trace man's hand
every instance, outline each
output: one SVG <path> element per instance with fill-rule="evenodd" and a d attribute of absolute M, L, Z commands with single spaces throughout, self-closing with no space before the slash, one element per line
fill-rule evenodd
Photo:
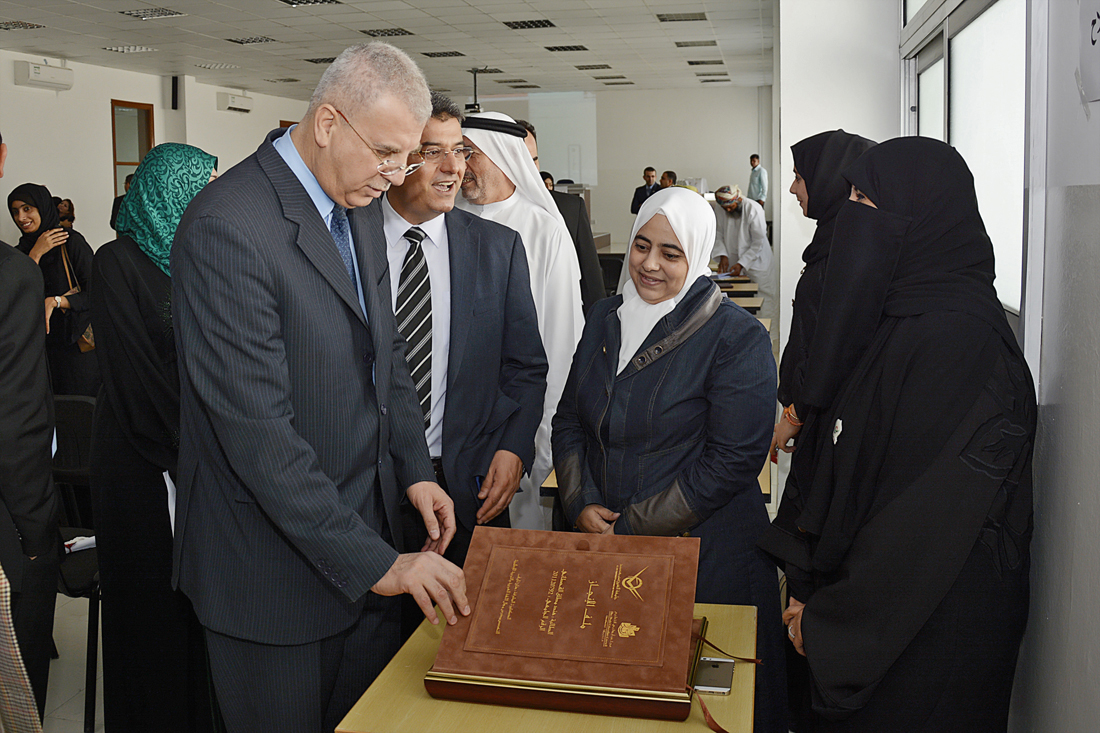
<path fill-rule="evenodd" d="M 483 524 L 493 519 L 508 507 L 519 485 L 523 472 L 522 460 L 513 452 L 501 449 L 495 453 L 487 474 L 482 482 L 478 497 L 483 503 L 476 515 L 477 524 Z"/>
<path fill-rule="evenodd" d="M 729 258 L 725 255 L 719 256 L 718 268 L 717 272 L 720 274 L 726 274 L 729 270 Z"/>
<path fill-rule="evenodd" d="M 406 492 L 408 499 L 421 515 L 428 533 L 428 538 L 421 551 L 442 554 L 455 534 L 456 524 L 453 501 L 436 482 L 419 482 L 409 487 Z"/>
<path fill-rule="evenodd" d="M 400 554 L 387 573 L 371 589 L 374 593 L 384 596 L 393 596 L 405 593 L 410 594 L 432 624 L 438 624 L 438 616 L 432 604 L 438 604 L 443 615 L 450 626 L 458 622 L 455 609 L 464 616 L 471 614 L 466 594 L 465 578 L 461 569 L 437 554 L 429 552 Z"/>
<path fill-rule="evenodd" d="M 736 263 L 732 269 L 732 273 L 734 276 L 738 276 L 742 275 L 743 269 L 744 269 L 741 263 Z"/>
<path fill-rule="evenodd" d="M 783 612 L 782 618 L 783 622 L 788 628 L 788 636 L 798 653 L 805 657 L 804 645 L 801 630 L 801 622 L 805 604 L 800 602 L 792 596 L 789 599 L 788 609 Z"/>
<path fill-rule="evenodd" d="M 614 534 L 614 521 L 619 518 L 620 513 L 614 512 L 598 504 L 589 504 L 582 511 L 575 525 L 584 532 L 596 534 Z"/>

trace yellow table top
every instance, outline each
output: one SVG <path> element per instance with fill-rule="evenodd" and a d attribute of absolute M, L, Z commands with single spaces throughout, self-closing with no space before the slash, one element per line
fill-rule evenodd
<path fill-rule="evenodd" d="M 735 303 L 751 313 L 754 313 L 762 307 L 763 301 L 762 297 L 747 297 L 731 296 L 730 299 Z"/>
<path fill-rule="evenodd" d="M 727 293 L 750 296 L 755 295 L 758 291 L 758 284 L 753 282 L 718 282 L 721 291 Z"/>
<path fill-rule="evenodd" d="M 457 702 L 431 698 L 424 689 L 423 677 L 433 663 L 442 633 L 442 626 L 433 626 L 425 621 L 336 728 L 336 733 L 497 733 L 609 733 L 708 732 L 699 703 L 693 700 L 691 714 L 686 722 L 658 721 Z M 755 607 L 695 604 L 695 615 L 709 618 L 708 638 L 729 654 L 751 658 L 756 656 L 755 645 L 757 611 Z M 738 662 L 735 667 L 732 692 L 729 696 L 705 695 L 706 705 L 719 724 L 732 733 L 751 733 L 756 665 Z M 724 656 L 708 647 L 704 647 L 704 656 Z"/>

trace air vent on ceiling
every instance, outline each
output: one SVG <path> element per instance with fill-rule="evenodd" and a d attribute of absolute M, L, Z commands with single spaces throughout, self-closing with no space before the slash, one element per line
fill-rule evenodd
<path fill-rule="evenodd" d="M 442 88 L 436 88 L 431 90 L 431 91 L 441 93 L 449 93 L 453 90 Z"/>
<path fill-rule="evenodd" d="M 729 82 L 732 80 L 728 78 L 716 78 L 700 79 L 700 83 L 720 83 Z"/>
<path fill-rule="evenodd" d="M 724 76 L 728 76 L 728 72 L 723 71 L 721 72 L 696 72 L 696 77 L 707 77 Z"/>
<path fill-rule="evenodd" d="M 226 63 L 205 63 L 203 64 L 196 64 L 195 67 L 210 70 L 219 70 L 237 69 L 242 68 L 237 65 Z"/>
<path fill-rule="evenodd" d="M 275 42 L 275 39 L 264 36 L 256 36 L 252 37 L 230 38 L 225 40 L 241 45 L 251 45 Z"/>
<path fill-rule="evenodd" d="M 338 0 L 279 0 L 290 7 L 306 6 L 331 5 L 343 4 Z"/>
<path fill-rule="evenodd" d="M 581 70 L 608 70 L 612 68 L 609 64 L 592 64 L 590 65 L 579 65 L 575 66 L 576 69 Z"/>
<path fill-rule="evenodd" d="M 440 58 L 457 57 L 466 56 L 463 53 L 455 51 L 438 51 L 436 52 L 422 52 L 422 55 L 431 58 Z"/>
<path fill-rule="evenodd" d="M 0 30 L 21 30 L 45 28 L 46 26 L 22 21 L 8 21 L 0 23 Z"/>
<path fill-rule="evenodd" d="M 318 58 L 303 59 L 309 63 L 320 64 L 330 64 L 334 62 L 336 57 L 322 57 Z"/>
<path fill-rule="evenodd" d="M 519 85 L 511 85 L 511 88 L 516 89 L 536 89 L 541 87 L 539 85 L 531 84 L 523 84 Z"/>
<path fill-rule="evenodd" d="M 631 81 L 616 81 L 612 82 L 604 82 L 604 85 L 610 86 L 625 85 L 632 85 L 635 83 Z"/>
<path fill-rule="evenodd" d="M 580 45 L 564 45 L 562 46 L 549 46 L 544 48 L 551 52 L 563 52 L 586 51 L 588 50 L 586 46 Z"/>
<path fill-rule="evenodd" d="M 387 37 L 409 36 L 414 34 L 413 33 L 403 28 L 388 28 L 384 29 L 363 30 L 360 32 L 374 38 Z"/>
<path fill-rule="evenodd" d="M 264 79 L 263 81 L 270 83 L 295 83 L 300 81 L 300 79 L 294 78 L 279 78 L 275 79 Z"/>
<path fill-rule="evenodd" d="M 165 8 L 144 8 L 135 10 L 119 11 L 120 14 L 143 20 L 186 16 L 186 14 L 181 12 Z"/>
<path fill-rule="evenodd" d="M 493 81 L 503 84 L 518 84 L 527 83 L 527 80 L 523 79 L 497 79 Z"/>
<path fill-rule="evenodd" d="M 660 22 L 707 21 L 705 13 L 699 12 L 694 13 L 658 13 L 657 17 Z"/>
<path fill-rule="evenodd" d="M 504 25 L 514 30 L 546 28 L 556 27 L 554 23 L 548 20 L 525 20 L 523 21 L 518 21 L 504 22 Z"/>
<path fill-rule="evenodd" d="M 679 48 L 698 47 L 713 47 L 717 46 L 717 42 L 713 40 L 707 41 L 681 41 L 675 42 L 675 46 Z"/>
<path fill-rule="evenodd" d="M 105 47 L 103 50 L 127 54 L 130 53 L 138 53 L 155 52 L 157 49 L 149 47 L 130 45 L 125 46 Z"/>
<path fill-rule="evenodd" d="M 604 76 L 594 76 L 593 79 L 598 80 L 607 80 L 626 79 L 625 75 L 606 75 Z"/>
<path fill-rule="evenodd" d="M 686 62 L 691 66 L 712 65 L 723 65 L 725 61 L 721 60 L 690 60 Z"/>

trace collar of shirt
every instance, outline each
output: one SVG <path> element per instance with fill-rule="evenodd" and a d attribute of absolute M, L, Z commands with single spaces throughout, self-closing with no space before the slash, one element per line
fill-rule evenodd
<path fill-rule="evenodd" d="M 301 183 L 317 209 L 327 228 L 331 223 L 331 217 L 335 203 L 323 190 L 315 176 L 302 159 L 291 138 L 290 132 L 298 126 L 293 124 L 286 133 L 275 140 L 273 146 Z"/>
<path fill-rule="evenodd" d="M 384 231 L 388 247 L 398 247 L 407 248 L 407 243 L 403 236 L 411 226 L 418 226 L 426 235 L 425 243 L 429 243 L 441 248 L 447 246 L 447 238 L 445 216 L 441 214 L 430 220 L 417 225 L 412 224 L 407 221 L 394 209 L 385 194 L 382 201 L 384 216 Z"/>

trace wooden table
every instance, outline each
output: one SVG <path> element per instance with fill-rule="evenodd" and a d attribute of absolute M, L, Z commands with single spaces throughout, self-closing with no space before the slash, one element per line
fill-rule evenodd
<path fill-rule="evenodd" d="M 722 292 L 730 295 L 751 297 L 756 295 L 758 291 L 758 283 L 751 282 L 719 282 L 718 284 Z"/>
<path fill-rule="evenodd" d="M 762 307 L 763 299 L 760 297 L 747 297 L 731 296 L 730 299 L 735 303 L 743 308 L 750 313 L 755 314 Z"/>
<path fill-rule="evenodd" d="M 709 733 L 697 700 L 693 701 L 691 713 L 686 722 L 659 721 L 464 703 L 432 699 L 424 689 L 423 677 L 433 663 L 442 633 L 442 626 L 433 626 L 425 621 L 336 728 L 337 733 L 557 733 Z M 706 616 L 710 623 L 708 638 L 731 655 L 756 657 L 755 644 L 757 611 L 755 607 L 695 604 L 695 614 Z M 731 733 L 751 733 L 752 726 L 755 665 L 737 662 L 730 696 L 707 695 L 704 700 L 715 719 Z M 707 647 L 703 655 L 723 656 Z"/>

